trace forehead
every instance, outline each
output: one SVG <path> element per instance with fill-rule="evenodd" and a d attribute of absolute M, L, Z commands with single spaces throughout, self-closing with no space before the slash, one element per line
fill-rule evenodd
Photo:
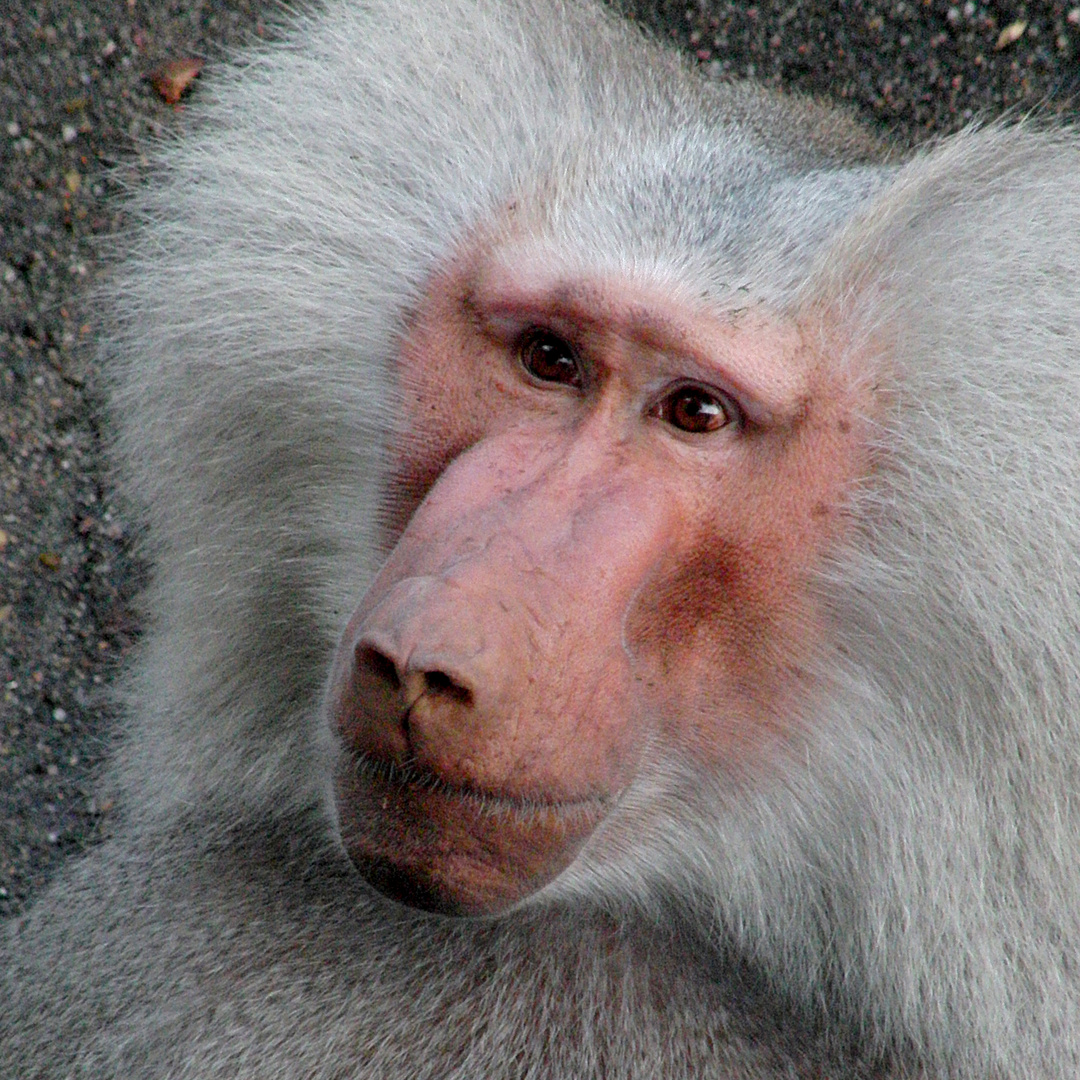
<path fill-rule="evenodd" d="M 777 152 L 738 127 L 690 124 L 673 131 L 622 132 L 568 146 L 534 180 L 524 182 L 506 205 L 513 208 L 507 218 L 509 233 L 538 239 L 560 255 L 567 277 L 618 274 L 668 286 L 679 285 L 711 305 L 726 308 L 762 304 L 781 309 L 789 304 L 834 236 L 870 202 L 892 171 L 887 166 L 839 166 L 818 158 Z"/>

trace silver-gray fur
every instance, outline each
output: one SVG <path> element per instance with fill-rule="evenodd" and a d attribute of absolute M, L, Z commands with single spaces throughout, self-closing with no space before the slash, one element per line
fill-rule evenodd
<path fill-rule="evenodd" d="M 559 0 L 364 0 L 304 18 L 287 41 L 218 76 L 188 138 L 159 152 L 160 171 L 133 203 L 140 225 L 110 289 L 117 456 L 130 491 L 146 509 L 155 574 L 139 663 L 123 689 L 131 722 L 113 775 L 125 816 L 117 837 L 71 870 L 2 941 L 0 1055 L 4 1073 L 22 1078 L 583 1077 L 870 1075 L 1068 1077 L 1080 1074 L 1080 139 L 1020 125 L 969 131 L 905 162 L 888 162 L 841 117 L 744 87 L 709 85 L 605 13 Z M 568 871 L 522 910 L 499 921 L 453 921 L 401 909 L 371 894 L 339 850 L 328 786 L 334 743 L 321 711 L 328 666 L 345 621 L 377 567 L 384 440 L 395 424 L 392 356 L 427 280 L 454 242 L 511 200 L 532 211 L 542 240 L 572 270 L 611 269 L 731 308 L 756 298 L 781 314 L 844 313 L 847 351 L 886 404 L 876 428 L 873 472 L 851 497 L 858 528 L 820 576 L 835 632 L 804 708 L 801 739 L 763 774 L 711 775 L 662 751 Z"/>

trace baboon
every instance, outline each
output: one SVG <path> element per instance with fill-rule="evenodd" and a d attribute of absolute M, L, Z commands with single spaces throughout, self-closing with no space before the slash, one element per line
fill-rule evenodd
<path fill-rule="evenodd" d="M 573 0 L 362 0 L 299 16 L 289 37 L 213 78 L 183 143 L 160 147 L 154 179 L 128 203 L 137 223 L 108 288 L 105 350 L 121 482 L 144 510 L 153 576 L 139 658 L 118 692 L 128 719 L 112 775 L 123 812 L 114 837 L 69 870 L 2 939 L 0 1061 L 18 1078 L 607 1077 L 1071 1077 L 1080 1070 L 1080 147 L 1073 130 L 1023 123 L 976 128 L 910 155 L 892 152 L 828 106 L 707 80 L 603 9 Z"/>

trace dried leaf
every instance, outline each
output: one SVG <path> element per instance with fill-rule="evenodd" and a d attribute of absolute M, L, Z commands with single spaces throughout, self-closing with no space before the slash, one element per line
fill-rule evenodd
<path fill-rule="evenodd" d="M 1022 37 L 1026 29 L 1028 24 L 1026 20 L 1017 20 L 1005 27 L 1000 33 L 995 45 L 995 50 L 999 51 L 1014 43 Z"/>
<path fill-rule="evenodd" d="M 197 58 L 185 58 L 167 62 L 153 72 L 150 76 L 153 87 L 167 104 L 176 104 L 204 66 L 204 61 Z"/>

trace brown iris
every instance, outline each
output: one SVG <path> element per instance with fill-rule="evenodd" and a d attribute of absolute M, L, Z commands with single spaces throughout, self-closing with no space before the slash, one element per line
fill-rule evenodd
<path fill-rule="evenodd" d="M 722 396 L 703 387 L 690 385 L 676 389 L 659 402 L 653 411 L 654 415 L 681 431 L 694 434 L 713 432 L 737 420 L 737 409 Z"/>
<path fill-rule="evenodd" d="M 573 348 L 566 341 L 547 330 L 531 330 L 523 337 L 518 347 L 520 361 L 525 370 L 537 380 L 576 388 L 581 387 L 583 380 L 581 365 Z"/>

